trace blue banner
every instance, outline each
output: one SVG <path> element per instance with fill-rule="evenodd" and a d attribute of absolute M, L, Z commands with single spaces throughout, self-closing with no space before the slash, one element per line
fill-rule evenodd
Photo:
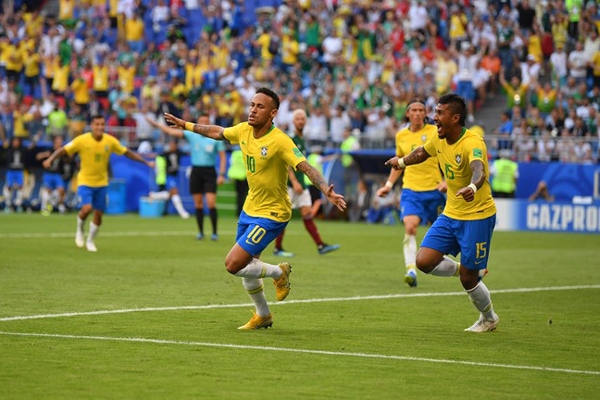
<path fill-rule="evenodd" d="M 512 231 L 516 230 L 525 231 L 564 232 L 593 233 L 600 234 L 600 202 L 595 202 L 591 204 L 574 204 L 570 202 L 555 202 L 535 201 L 531 202 L 522 200 L 496 199 L 497 211 L 496 230 Z"/>

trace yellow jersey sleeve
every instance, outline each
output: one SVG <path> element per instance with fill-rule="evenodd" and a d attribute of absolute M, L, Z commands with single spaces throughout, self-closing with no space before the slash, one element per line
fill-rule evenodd
<path fill-rule="evenodd" d="M 435 140 L 439 140 L 436 138 L 432 138 L 428 140 L 423 147 L 424 147 L 424 149 L 429 155 L 433 157 L 436 156 L 436 147 L 434 143 Z"/>
<path fill-rule="evenodd" d="M 286 135 L 279 135 L 279 153 L 282 158 L 285 162 L 296 170 L 297 165 L 301 162 L 307 160 L 302 153 L 297 147 L 290 137 Z"/>
<path fill-rule="evenodd" d="M 226 139 L 232 144 L 238 144 L 240 140 L 241 128 L 244 123 L 240 123 L 240 124 L 233 126 L 234 127 L 225 128 L 223 134 L 225 138 Z"/>
<path fill-rule="evenodd" d="M 116 154 L 118 155 L 122 155 L 126 153 L 128 149 L 119 142 L 116 138 L 112 136 L 107 136 L 110 137 L 111 147 L 111 151 Z"/>
<path fill-rule="evenodd" d="M 82 135 L 75 138 L 70 142 L 65 145 L 64 148 L 69 156 L 71 156 L 79 151 L 81 146 L 83 135 Z"/>

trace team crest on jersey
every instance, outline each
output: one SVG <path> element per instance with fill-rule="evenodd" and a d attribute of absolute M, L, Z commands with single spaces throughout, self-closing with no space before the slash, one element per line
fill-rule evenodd
<path fill-rule="evenodd" d="M 460 164 L 462 159 L 461 160 L 461 156 L 457 154 L 455 157 L 457 165 L 458 164 Z"/>
<path fill-rule="evenodd" d="M 422 135 L 422 141 L 425 142 L 426 142 L 427 136 L 426 135 Z"/>
<path fill-rule="evenodd" d="M 261 155 L 262 157 L 266 157 L 267 155 L 267 147 L 262 147 L 261 150 Z"/>
<path fill-rule="evenodd" d="M 110 146 L 106 145 L 104 147 L 105 152 L 108 152 L 109 151 L 109 147 Z"/>

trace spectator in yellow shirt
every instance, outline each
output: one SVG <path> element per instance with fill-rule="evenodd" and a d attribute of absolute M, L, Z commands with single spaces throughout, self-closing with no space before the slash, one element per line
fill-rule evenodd
<path fill-rule="evenodd" d="M 70 90 L 72 91 L 74 99 L 75 104 L 79 106 L 82 112 L 87 115 L 89 108 L 89 104 L 90 100 L 89 91 L 87 83 L 81 74 L 76 70 L 74 73 L 74 79 L 70 86 Z"/>
<path fill-rule="evenodd" d="M 25 66 L 25 89 L 24 94 L 27 96 L 36 96 L 36 90 L 40 85 L 40 69 L 41 57 L 39 53 L 35 52 L 30 48 L 26 49 Z"/>
<path fill-rule="evenodd" d="M 140 54 L 144 53 L 144 23 L 139 13 L 135 13 L 133 18 L 128 18 L 125 22 L 125 38 L 129 45 L 132 52 Z"/>
<path fill-rule="evenodd" d="M 6 64 L 6 74 L 8 79 L 11 80 L 19 81 L 23 65 L 23 47 L 22 47 L 15 43 L 9 43 L 5 48 L 3 52 L 5 51 L 7 55 Z"/>
<path fill-rule="evenodd" d="M 26 138 L 29 136 L 29 132 L 27 124 L 33 120 L 33 115 L 28 112 L 29 106 L 25 103 L 21 103 L 19 107 L 13 112 L 14 126 L 14 137 Z"/>
<path fill-rule="evenodd" d="M 285 34 L 282 39 L 282 57 L 283 67 L 285 71 L 288 71 L 293 65 L 297 63 L 298 59 L 299 48 L 299 44 L 293 36 L 289 34 Z"/>
<path fill-rule="evenodd" d="M 593 86 L 597 86 L 600 87 L 600 51 L 596 51 L 593 56 L 590 63 L 590 66 L 593 70 Z"/>
<path fill-rule="evenodd" d="M 134 89 L 135 67 L 131 65 L 128 59 L 123 60 L 123 65 L 119 66 L 117 70 L 118 76 L 118 80 L 121 86 L 123 93 L 129 94 L 133 93 Z"/>

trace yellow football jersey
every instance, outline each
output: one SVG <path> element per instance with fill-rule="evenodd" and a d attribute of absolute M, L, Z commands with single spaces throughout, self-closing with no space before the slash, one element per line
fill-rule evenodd
<path fill-rule="evenodd" d="M 306 159 L 288 135 L 279 129 L 273 126 L 267 134 L 258 139 L 254 138 L 252 126 L 245 122 L 225 129 L 224 137 L 233 144 L 240 144 L 246 166 L 246 174 L 249 187 L 249 191 L 243 209 L 249 216 L 254 217 L 266 218 L 280 222 L 288 221 L 291 217 L 292 206 L 287 192 L 288 170 L 288 165 L 295 169 L 298 164 Z"/>
<path fill-rule="evenodd" d="M 438 165 L 437 159 L 434 155 L 423 163 L 409 166 L 404 170 L 403 187 L 414 191 L 428 191 L 435 190 L 437 186 L 442 180 L 442 175 Z M 408 127 L 401 130 L 396 134 L 396 153 L 398 157 L 403 157 L 410 154 L 416 148 L 423 145 L 432 138 L 437 136 L 437 129 L 435 125 L 425 124 L 423 128 L 416 132 L 412 132 Z"/>
<path fill-rule="evenodd" d="M 100 187 L 108 185 L 108 164 L 111 153 L 122 155 L 126 153 L 127 149 L 114 137 L 105 133 L 100 141 L 95 140 L 90 131 L 75 138 L 64 147 L 69 157 L 78 152 L 80 159 L 80 170 L 78 174 L 77 181 L 79 186 Z"/>
<path fill-rule="evenodd" d="M 437 135 L 428 141 L 424 147 L 425 151 L 432 156 L 436 155 L 440 166 L 444 173 L 448 187 L 447 200 L 443 213 L 448 217 L 459 220 L 476 220 L 488 218 L 496 213 L 495 203 L 492 197 L 491 187 L 489 181 L 489 170 L 486 145 L 481 136 L 463 128 L 463 133 L 457 142 L 451 145 L 444 139 L 439 139 Z M 462 196 L 456 198 L 456 192 L 470 184 L 472 176 L 469 164 L 475 160 L 483 161 L 486 178 L 482 187 L 478 189 L 472 202 L 466 202 Z"/>

